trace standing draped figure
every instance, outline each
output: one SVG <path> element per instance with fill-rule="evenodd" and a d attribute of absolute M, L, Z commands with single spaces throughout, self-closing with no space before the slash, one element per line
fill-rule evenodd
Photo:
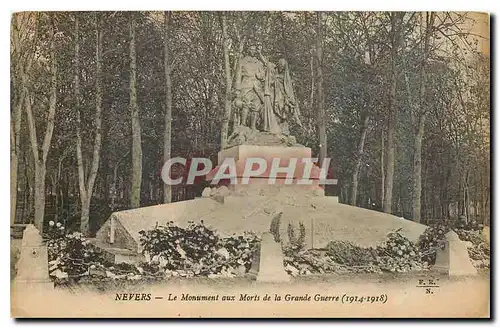
<path fill-rule="evenodd" d="M 258 131 L 270 133 L 276 135 L 289 135 L 289 130 L 288 125 L 292 120 L 301 126 L 299 105 L 294 92 L 291 78 L 287 61 L 282 58 L 275 64 L 265 58 L 262 54 L 259 48 L 251 44 L 248 48 L 248 55 L 243 58 L 240 65 L 241 69 L 240 73 L 241 79 L 236 83 L 237 87 L 234 93 L 233 108 L 236 126 L 248 127 L 253 131 Z"/>
<path fill-rule="evenodd" d="M 286 124 L 292 120 L 294 120 L 301 127 L 300 112 L 298 103 L 295 96 L 293 88 L 287 61 L 283 58 L 278 61 L 278 64 L 275 70 L 273 89 L 274 90 L 273 105 L 273 111 L 277 117 L 279 124 Z"/>
<path fill-rule="evenodd" d="M 263 121 L 263 131 L 275 134 L 289 134 L 288 124 L 292 119 L 301 127 L 300 114 L 300 110 L 294 93 L 287 61 L 283 58 L 279 60 L 277 65 L 268 61 L 259 53 L 266 66 L 266 73 L 264 83 L 264 98 Z"/>

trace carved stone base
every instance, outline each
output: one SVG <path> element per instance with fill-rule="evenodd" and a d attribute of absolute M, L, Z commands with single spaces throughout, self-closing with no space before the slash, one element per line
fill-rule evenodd
<path fill-rule="evenodd" d="M 296 138 L 287 134 L 275 134 L 267 132 L 263 132 L 256 130 L 252 130 L 251 128 L 244 126 L 238 126 L 233 132 L 228 139 L 228 144 L 226 148 L 230 148 L 235 146 L 244 145 L 271 146 L 298 147 L 305 147 L 302 145 L 297 143 Z"/>
<path fill-rule="evenodd" d="M 309 192 L 316 189 L 323 189 L 320 191 L 324 194 L 323 188 L 319 187 L 320 175 L 320 169 L 317 165 L 306 164 L 305 159 L 311 159 L 311 149 L 303 146 L 296 147 L 249 145 L 241 145 L 222 150 L 218 154 L 218 166 L 206 175 L 207 181 L 213 181 L 220 169 L 225 170 L 224 173 L 231 173 L 231 178 L 222 179 L 217 183 L 220 185 L 227 185 L 229 190 L 238 194 L 257 195 L 262 195 L 275 194 L 279 191 L 299 192 L 304 191 Z M 247 165 L 253 165 L 249 161 L 257 158 L 263 160 L 267 163 L 265 169 L 262 173 L 256 174 L 250 174 L 246 171 Z M 280 160 L 277 164 L 280 168 L 291 167 L 293 172 L 288 173 L 289 180 L 287 180 L 287 173 L 282 170 L 272 170 L 273 164 L 276 160 Z M 227 172 L 227 167 L 221 166 L 227 159 L 234 160 L 235 167 L 233 172 Z M 290 166 L 294 160 L 295 164 Z"/>

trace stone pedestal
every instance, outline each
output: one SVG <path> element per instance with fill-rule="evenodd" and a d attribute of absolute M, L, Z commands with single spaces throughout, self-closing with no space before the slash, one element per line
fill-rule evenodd
<path fill-rule="evenodd" d="M 257 279 L 258 282 L 286 282 L 290 281 L 290 278 L 284 269 L 283 262 L 283 255 L 282 253 L 281 244 L 274 241 L 273 235 L 269 232 L 263 233 L 260 247 L 259 260 Z"/>
<path fill-rule="evenodd" d="M 224 170 L 224 173 L 230 173 L 226 167 L 220 167 L 227 159 L 234 160 L 235 170 L 232 184 L 229 179 L 221 180 L 219 184 L 227 185 L 230 190 L 235 191 L 243 191 L 250 194 L 272 194 L 276 192 L 276 189 L 288 189 L 294 191 L 317 189 L 323 189 L 319 186 L 320 180 L 320 168 L 316 165 L 308 163 L 311 158 L 311 149 L 306 147 L 289 147 L 267 146 L 239 145 L 223 150 L 218 153 L 218 166 L 213 169 L 206 177 L 207 181 L 212 181 L 219 170 Z M 259 169 L 259 164 L 252 162 L 252 159 L 257 159 L 264 160 L 266 164 L 265 170 L 261 173 L 256 175 L 245 172 L 246 165 L 253 170 Z M 293 167 L 292 161 L 296 163 L 293 173 L 289 174 L 290 181 L 287 181 L 287 173 L 280 170 L 277 173 L 272 171 L 273 162 L 281 168 L 289 167 Z"/>
<path fill-rule="evenodd" d="M 270 199 L 279 194 L 286 199 L 285 195 L 324 196 L 324 189 L 320 187 L 321 171 L 318 165 L 311 160 L 312 153 L 310 148 L 295 146 L 280 146 L 238 145 L 218 152 L 218 165 L 205 177 L 209 181 L 213 181 L 219 173 L 230 174 L 229 178 L 219 181 L 217 185 L 224 185 L 218 189 L 222 191 L 225 185 L 229 193 L 238 196 L 264 196 Z M 263 233 L 259 252 L 255 257 L 250 273 L 257 276 L 257 282 L 285 282 L 291 280 L 283 267 L 283 255 L 280 243 L 275 242 L 270 232 Z M 276 209 L 264 216 L 266 221 L 275 212 L 280 212 Z M 210 190 L 206 190 L 204 195 L 215 199 Z M 257 206 L 254 212 L 259 212 L 261 207 Z M 251 217 L 253 212 L 245 216 L 245 219 Z M 234 165 L 232 172 L 227 165 Z M 225 201 L 219 201 L 222 205 Z"/>
<path fill-rule="evenodd" d="M 16 288 L 23 289 L 43 290 L 47 288 L 51 289 L 53 288 L 53 284 L 49 277 L 48 266 L 48 259 L 47 248 L 42 239 L 39 232 L 34 225 L 29 224 L 24 230 L 19 261 L 16 263 L 17 274 L 14 282 Z"/>
<path fill-rule="evenodd" d="M 446 241 L 444 250 L 439 250 L 437 253 L 434 268 L 439 271 L 444 272 L 450 276 L 472 276 L 477 274 L 477 270 L 473 265 L 469 258 L 467 248 L 465 243 L 459 239 L 458 235 L 455 232 L 451 231 L 446 234 Z"/>

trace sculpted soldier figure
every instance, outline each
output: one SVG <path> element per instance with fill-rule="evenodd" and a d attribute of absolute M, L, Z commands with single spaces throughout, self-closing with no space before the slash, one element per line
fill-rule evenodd
<path fill-rule="evenodd" d="M 236 78 L 234 90 L 234 98 L 232 104 L 233 120 L 234 124 L 232 133 L 228 139 L 228 146 L 246 143 L 267 144 L 271 142 L 290 144 L 296 144 L 295 138 L 289 133 L 289 123 L 293 120 L 301 127 L 299 106 L 293 90 L 288 64 L 285 59 L 280 59 L 277 64 L 270 62 L 261 52 L 260 45 L 251 44 L 247 49 L 247 54 L 240 62 L 240 69 L 236 74 Z M 275 137 L 270 138 L 269 134 Z"/>
<path fill-rule="evenodd" d="M 258 53 L 256 45 L 251 44 L 248 48 L 248 55 L 243 58 L 241 62 L 241 80 L 236 82 L 237 87 L 236 92 L 236 98 L 234 102 L 235 107 L 240 110 L 240 124 L 248 127 L 248 116 L 250 116 L 250 128 L 257 131 L 257 122 L 264 102 L 263 83 L 265 76 L 265 72 L 264 63 L 257 58 Z"/>

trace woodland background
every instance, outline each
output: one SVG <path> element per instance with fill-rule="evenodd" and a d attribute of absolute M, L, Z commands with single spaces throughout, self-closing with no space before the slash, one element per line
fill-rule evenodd
<path fill-rule="evenodd" d="M 382 12 L 26 12 L 15 14 L 12 19 L 11 42 L 11 224 L 33 222 L 41 229 L 51 220 L 61 222 L 70 229 L 92 234 L 113 211 L 189 199 L 199 196 L 206 184 L 165 186 L 160 175 L 162 164 L 170 157 L 206 157 L 214 159 L 231 130 L 231 88 L 239 62 L 250 40 L 262 43 L 263 53 L 273 61 L 283 56 L 289 63 L 302 114 L 303 128 L 294 125 L 292 132 L 303 145 L 311 147 L 315 156 L 332 158 L 330 170 L 339 181 L 338 186 L 327 186 L 327 195 L 338 195 L 340 202 L 390 213 L 425 224 L 461 216 L 490 224 L 490 77 L 488 16 L 473 13 Z"/>

